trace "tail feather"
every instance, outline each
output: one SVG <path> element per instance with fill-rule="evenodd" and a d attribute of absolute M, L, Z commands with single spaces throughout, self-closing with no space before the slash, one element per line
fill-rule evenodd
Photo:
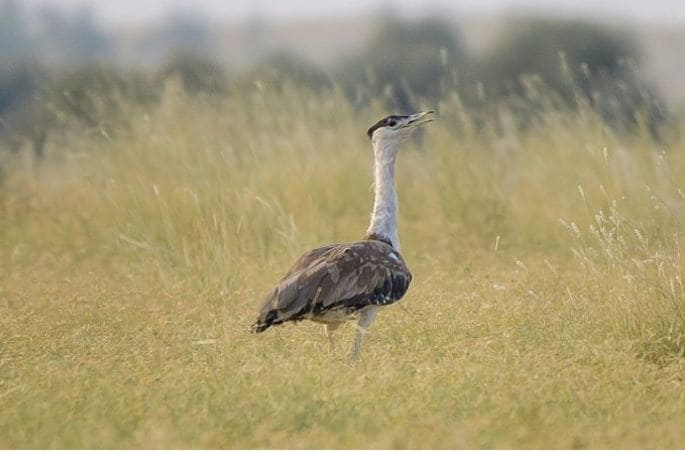
<path fill-rule="evenodd" d="M 261 323 L 263 322 L 257 321 L 255 323 L 251 325 L 250 329 L 252 333 L 260 333 L 266 330 L 272 326 L 271 324 Z"/>
<path fill-rule="evenodd" d="M 260 333 L 266 330 L 275 324 L 282 323 L 282 321 L 278 322 L 278 316 L 276 311 L 272 310 L 273 311 L 269 311 L 262 315 L 260 315 L 256 322 L 251 326 L 251 331 L 254 333 Z"/>

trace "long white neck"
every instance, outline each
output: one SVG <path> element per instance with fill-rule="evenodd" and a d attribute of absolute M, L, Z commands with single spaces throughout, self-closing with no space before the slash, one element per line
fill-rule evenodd
<path fill-rule="evenodd" d="M 375 192 L 374 203 L 369 227 L 367 231 L 367 235 L 375 235 L 390 241 L 393 248 L 399 251 L 400 247 L 399 240 L 397 222 L 398 201 L 395 186 L 395 167 L 396 149 L 374 149 L 375 159 L 375 165 L 374 184 Z M 398 146 L 399 143 L 386 144 L 386 146 Z M 383 146 L 383 144 L 374 144 L 379 146 Z"/>

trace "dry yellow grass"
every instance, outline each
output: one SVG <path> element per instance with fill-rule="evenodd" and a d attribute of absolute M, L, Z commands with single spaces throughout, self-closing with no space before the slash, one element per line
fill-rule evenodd
<path fill-rule="evenodd" d="M 321 327 L 310 323 L 276 328 L 258 337 L 247 332 L 260 298 L 299 253 L 318 244 L 359 239 L 366 226 L 371 200 L 371 152 L 363 130 L 385 112 L 378 108 L 355 112 L 340 94 L 317 95 L 289 87 L 281 94 L 263 90 L 206 102 L 169 92 L 159 109 L 145 113 L 131 105 L 132 129 L 104 140 L 77 133 L 53 147 L 56 157 L 30 172 L 15 170 L 0 192 L 0 448 L 232 448 L 236 447 L 321 448 L 463 448 L 685 447 L 685 301 L 680 247 L 684 209 L 685 141 L 657 145 L 647 137 L 617 138 L 591 113 L 546 112 L 541 123 L 524 133 L 475 131 L 452 96 L 439 107 L 441 118 L 402 151 L 399 161 L 400 230 L 404 254 L 416 278 L 402 304 L 385 310 L 371 330 L 357 365 L 348 364 L 346 345 L 329 356 Z M 340 345 L 352 339 L 354 328 L 342 328 Z"/>

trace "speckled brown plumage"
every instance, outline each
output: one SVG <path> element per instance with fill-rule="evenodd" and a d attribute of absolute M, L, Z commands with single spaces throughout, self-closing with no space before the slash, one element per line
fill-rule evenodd
<path fill-rule="evenodd" d="M 331 245 L 311 250 L 299 258 L 273 290 L 265 298 L 258 318 L 251 328 L 255 332 L 261 332 L 274 325 L 289 321 L 296 321 L 307 319 L 328 324 L 338 324 L 347 320 L 366 308 L 391 304 L 401 299 L 408 289 L 412 276 L 400 254 L 387 243 L 380 240 L 366 239 L 359 242 Z"/>

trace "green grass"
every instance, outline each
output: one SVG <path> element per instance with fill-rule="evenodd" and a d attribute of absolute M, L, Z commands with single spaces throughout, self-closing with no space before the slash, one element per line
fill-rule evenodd
<path fill-rule="evenodd" d="M 321 244 L 359 239 L 366 228 L 371 201 L 371 151 L 363 130 L 385 112 L 377 107 L 355 112 L 339 93 L 317 95 L 288 87 L 282 94 L 262 90 L 210 101 L 168 93 L 159 107 L 146 113 L 131 105 L 131 128 L 104 139 L 76 131 L 51 144 L 51 159 L 33 168 L 12 170 L 0 192 L 0 447 L 5 448 L 637 448 L 685 448 L 685 300 L 680 249 L 684 209 L 685 140 L 657 144 L 646 136 L 616 137 L 590 110 L 574 114 L 550 110 L 527 132 L 476 130 L 452 95 L 439 107 L 440 117 L 402 151 L 398 164 L 402 251 L 416 278 L 402 303 L 384 310 L 367 336 L 360 361 L 352 366 L 346 358 L 355 329 L 350 324 L 340 330 L 339 349 L 329 355 L 321 326 L 304 322 L 253 335 L 247 331 L 261 297 L 301 252 Z"/>

